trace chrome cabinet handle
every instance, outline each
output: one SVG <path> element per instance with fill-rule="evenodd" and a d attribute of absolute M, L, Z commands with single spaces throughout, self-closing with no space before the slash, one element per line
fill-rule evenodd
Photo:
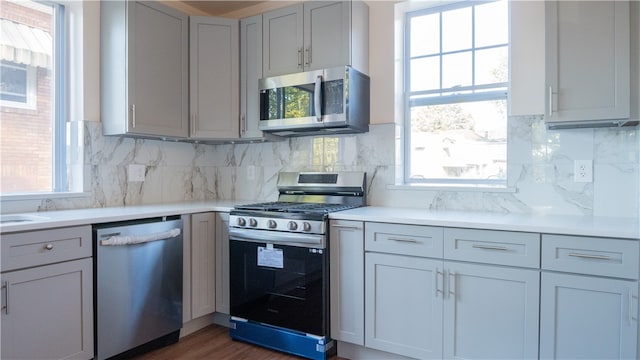
<path fill-rule="evenodd" d="M 553 113 L 553 93 L 552 88 L 553 87 L 549 86 L 549 113 L 549 117 L 551 117 Z"/>
<path fill-rule="evenodd" d="M 241 115 L 241 133 L 243 136 L 246 132 L 246 117 L 243 113 L 243 115 Z"/>
<path fill-rule="evenodd" d="M 401 238 L 389 237 L 388 239 L 393 241 L 411 243 L 419 243 L 419 241 L 415 239 L 409 238 Z"/>
<path fill-rule="evenodd" d="M 49 250 L 47 251 L 53 250 L 53 244 L 48 244 L 44 246 L 44 249 Z"/>
<path fill-rule="evenodd" d="M 435 295 L 436 299 L 438 297 L 438 293 L 442 293 L 444 296 L 444 294 L 443 290 L 440 289 L 438 285 L 439 283 L 438 279 L 440 274 L 442 274 L 444 278 L 444 273 L 442 272 L 437 268 L 436 267 L 436 271 L 434 273 L 435 291 Z M 443 282 L 444 284 L 444 280 L 443 278 Z"/>
<path fill-rule="evenodd" d="M 362 227 L 350 225 L 345 225 L 333 224 L 330 226 L 336 228 L 347 229 L 360 230 L 361 228 Z"/>
<path fill-rule="evenodd" d="M 132 114 L 132 128 L 136 129 L 136 113 L 135 104 L 132 104 L 131 108 Z"/>
<path fill-rule="evenodd" d="M 322 92 L 321 84 L 322 86 L 322 80 L 323 80 L 321 75 L 318 75 L 316 78 L 314 90 L 314 106 L 316 121 L 321 123 L 322 119 L 322 95 L 321 90 Z"/>
<path fill-rule="evenodd" d="M 628 298 L 629 306 L 628 310 L 629 312 L 628 317 L 629 325 L 632 325 L 633 321 L 633 296 L 632 291 L 633 290 L 629 289 L 628 294 Z"/>
<path fill-rule="evenodd" d="M 472 248 L 487 250 L 506 251 L 508 250 L 508 248 L 503 246 L 492 246 L 486 245 L 474 244 L 473 243 Z"/>
<path fill-rule="evenodd" d="M 310 66 L 311 62 L 311 52 L 310 48 L 306 48 L 305 51 L 305 58 L 306 58 L 305 62 L 305 66 Z"/>
<path fill-rule="evenodd" d="M 448 275 L 449 285 L 448 287 L 449 289 L 448 293 L 449 297 L 454 296 L 455 298 L 456 292 L 456 273 L 454 272 L 449 272 Z M 453 278 L 453 282 L 452 280 Z"/>
<path fill-rule="evenodd" d="M 611 256 L 601 255 L 582 254 L 578 253 L 570 253 L 566 256 L 581 258 L 588 259 L 610 260 L 611 260 Z"/>
<path fill-rule="evenodd" d="M 302 48 L 299 48 L 297 51 L 297 63 L 299 68 L 302 68 L 302 61 L 303 63 L 302 56 Z"/>
<path fill-rule="evenodd" d="M 9 284 L 6 280 L 2 285 L 2 289 L 6 290 L 5 291 L 5 304 L 0 310 L 4 310 L 7 315 L 9 314 Z"/>

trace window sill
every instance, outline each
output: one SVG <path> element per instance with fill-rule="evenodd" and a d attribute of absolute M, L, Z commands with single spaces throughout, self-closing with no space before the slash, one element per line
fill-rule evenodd
<path fill-rule="evenodd" d="M 4 202 L 13 201 L 42 200 L 50 199 L 69 198 L 86 198 L 91 196 L 90 192 L 49 192 L 47 193 L 29 193 L 10 195 L 0 195 L 0 201 Z"/>
<path fill-rule="evenodd" d="M 517 189 L 515 187 L 511 187 L 498 185 L 472 185 L 464 184 L 466 185 L 444 184 L 400 184 L 398 185 L 388 185 L 386 189 L 393 190 L 401 190 L 424 191 L 438 191 L 461 192 L 485 192 L 508 193 L 515 193 Z"/>

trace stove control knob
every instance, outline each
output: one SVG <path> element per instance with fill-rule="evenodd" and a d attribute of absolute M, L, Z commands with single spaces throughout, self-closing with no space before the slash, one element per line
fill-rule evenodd
<path fill-rule="evenodd" d="M 291 220 L 288 224 L 288 229 L 294 231 L 292 230 L 297 230 L 298 226 L 296 222 L 292 221 Z"/>
<path fill-rule="evenodd" d="M 240 226 L 244 227 L 246 224 L 246 220 L 244 218 L 240 217 L 238 217 L 237 220 L 237 224 Z"/>
<path fill-rule="evenodd" d="M 303 225 L 303 229 L 306 233 L 307 232 L 311 231 L 311 224 L 307 222 L 304 222 Z"/>
<path fill-rule="evenodd" d="M 277 227 L 277 225 L 276 221 L 272 220 L 269 220 L 267 225 L 268 225 L 269 228 L 273 229 Z"/>
<path fill-rule="evenodd" d="M 257 220 L 254 218 L 250 218 L 249 221 L 249 226 L 254 227 L 258 226 L 257 225 Z"/>

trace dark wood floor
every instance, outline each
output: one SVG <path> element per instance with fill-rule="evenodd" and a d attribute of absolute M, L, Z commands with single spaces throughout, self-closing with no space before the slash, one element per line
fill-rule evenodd
<path fill-rule="evenodd" d="M 302 358 L 241 342 L 231 340 L 228 334 L 228 328 L 216 325 L 211 325 L 206 328 L 184 337 L 177 343 L 145 354 L 135 358 L 135 360 L 167 360 L 184 359 L 188 360 L 193 359 L 207 359 L 270 360 L 298 360 Z M 332 357 L 332 360 L 337 360 L 337 357 Z"/>

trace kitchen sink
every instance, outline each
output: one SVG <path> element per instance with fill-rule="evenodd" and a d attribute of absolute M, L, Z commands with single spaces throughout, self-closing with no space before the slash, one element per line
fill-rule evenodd
<path fill-rule="evenodd" d="M 0 224 L 8 224 L 26 222 L 36 221 L 40 221 L 49 219 L 50 218 L 44 216 L 30 215 L 0 215 Z"/>

